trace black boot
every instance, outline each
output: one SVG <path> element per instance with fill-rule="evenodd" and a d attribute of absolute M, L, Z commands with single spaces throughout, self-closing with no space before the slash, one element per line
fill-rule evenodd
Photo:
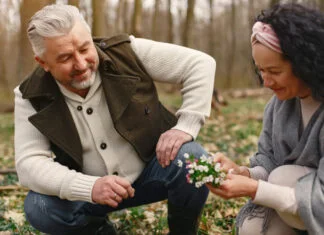
<path fill-rule="evenodd" d="M 201 211 L 195 211 L 187 208 L 181 207 L 177 207 L 169 203 L 168 204 L 168 217 L 169 231 L 169 235 L 196 235 L 198 231 L 201 213 Z"/>
<path fill-rule="evenodd" d="M 117 230 L 115 228 L 114 224 L 110 221 L 107 219 L 106 219 L 105 223 L 100 227 L 99 228 L 96 232 L 95 235 L 117 235 Z"/>

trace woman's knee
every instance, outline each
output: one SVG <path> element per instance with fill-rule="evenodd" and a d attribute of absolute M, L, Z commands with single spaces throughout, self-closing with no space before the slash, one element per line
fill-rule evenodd
<path fill-rule="evenodd" d="M 308 167 L 297 165 L 282 165 L 284 166 L 280 166 L 275 169 L 270 173 L 268 178 L 268 182 L 279 185 L 291 187 L 294 187 L 298 179 L 314 170 L 314 169 Z"/>
<path fill-rule="evenodd" d="M 245 219 L 241 227 L 237 228 L 238 230 L 238 234 L 241 235 L 261 235 L 263 220 L 264 219 L 256 217 L 254 218 L 249 219 L 247 218 Z"/>

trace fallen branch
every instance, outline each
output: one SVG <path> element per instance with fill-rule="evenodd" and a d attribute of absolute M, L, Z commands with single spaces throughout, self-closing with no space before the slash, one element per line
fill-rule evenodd
<path fill-rule="evenodd" d="M 0 191 L 4 191 L 17 190 L 23 190 L 27 191 L 30 189 L 17 185 L 7 185 L 5 186 L 0 186 Z"/>
<path fill-rule="evenodd" d="M 13 173 L 17 174 L 16 169 L 0 169 L 0 174 L 6 174 Z"/>

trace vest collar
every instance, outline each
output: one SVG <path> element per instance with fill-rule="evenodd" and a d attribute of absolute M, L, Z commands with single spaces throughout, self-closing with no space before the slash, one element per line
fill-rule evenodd
<path fill-rule="evenodd" d="M 60 91 L 59 87 L 50 73 L 45 71 L 39 66 L 32 74 L 28 82 L 23 89 L 23 99 L 36 99 L 40 98 L 41 102 L 45 101 L 46 105 L 38 112 L 29 118 L 29 121 L 53 143 L 59 147 L 72 157 L 77 164 L 82 167 L 82 148 L 79 136 L 71 114 L 64 100 L 64 97 Z M 106 53 L 97 48 L 99 59 L 99 71 L 101 75 L 103 88 L 107 103 L 115 126 L 118 121 L 122 116 L 136 91 L 136 84 L 140 81 L 140 77 L 119 74 L 111 59 Z"/>

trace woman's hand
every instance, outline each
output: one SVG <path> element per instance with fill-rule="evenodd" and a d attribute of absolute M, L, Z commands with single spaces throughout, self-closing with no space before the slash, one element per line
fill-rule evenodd
<path fill-rule="evenodd" d="M 250 175 L 249 171 L 247 167 L 237 165 L 237 164 L 227 157 L 222 153 L 217 153 L 213 156 L 214 158 L 214 162 L 219 162 L 221 165 L 221 169 L 225 171 L 229 174 L 233 174 L 245 176 L 250 177 Z"/>
<path fill-rule="evenodd" d="M 239 166 L 230 159 L 227 157 L 222 153 L 219 152 L 213 155 L 214 161 L 215 162 L 219 162 L 221 165 L 221 169 L 227 172 L 231 169 L 233 169 L 232 172 L 233 174 L 233 171 L 238 172 L 239 170 Z"/>
<path fill-rule="evenodd" d="M 225 199 L 235 198 L 239 197 L 248 196 L 254 199 L 258 186 L 258 181 L 255 180 L 245 176 L 232 174 L 227 174 L 226 180 L 218 187 L 216 188 L 209 184 L 206 184 L 210 191 L 215 194 Z"/>

